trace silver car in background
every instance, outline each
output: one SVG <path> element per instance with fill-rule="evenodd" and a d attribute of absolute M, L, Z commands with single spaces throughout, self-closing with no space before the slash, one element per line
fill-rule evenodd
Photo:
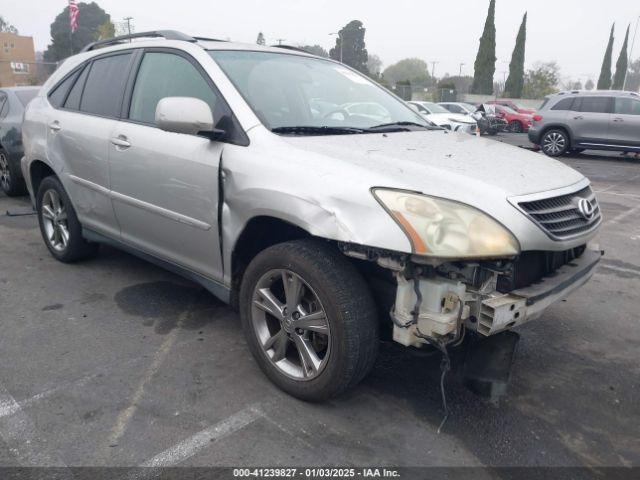
<path fill-rule="evenodd" d="M 91 45 L 62 65 L 27 108 L 23 127 L 25 152 L 22 165 L 47 249 L 61 262 L 72 262 L 96 254 L 98 243 L 108 243 L 145 258 L 197 282 L 238 309 L 251 353 L 267 376 L 284 391 L 306 400 L 324 400 L 357 384 L 373 366 L 380 337 L 388 337 L 410 348 L 436 348 L 444 352 L 468 336 L 488 337 L 539 317 L 549 307 L 589 280 L 602 253 L 589 243 L 601 223 L 601 213 L 587 178 L 561 163 L 503 144 L 432 128 L 400 99 L 348 66 L 294 50 L 197 39 L 175 31 L 139 33 Z M 354 105 L 377 105 L 361 114 Z"/>
<path fill-rule="evenodd" d="M 584 150 L 600 150 L 630 152 L 640 152 L 640 94 L 634 92 L 618 91 L 567 91 L 548 97 L 543 105 L 533 117 L 533 122 L 528 134 L 531 142 L 540 146 L 543 152 L 549 156 L 556 157 L 572 152 L 578 153 Z"/>

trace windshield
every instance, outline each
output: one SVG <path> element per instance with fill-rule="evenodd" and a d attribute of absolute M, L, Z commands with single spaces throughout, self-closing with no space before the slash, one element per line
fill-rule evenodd
<path fill-rule="evenodd" d="M 272 130 L 290 127 L 317 127 L 365 129 L 385 124 L 410 123 L 427 127 L 426 121 L 394 96 L 353 70 L 331 61 L 283 53 L 248 51 L 208 51 L 211 56 L 230 79 L 266 127 Z"/>
<path fill-rule="evenodd" d="M 435 103 L 427 102 L 420 102 L 420 104 L 424 106 L 426 108 L 433 114 L 440 114 L 442 113 L 447 114 L 452 113 L 440 105 L 439 105 Z"/>

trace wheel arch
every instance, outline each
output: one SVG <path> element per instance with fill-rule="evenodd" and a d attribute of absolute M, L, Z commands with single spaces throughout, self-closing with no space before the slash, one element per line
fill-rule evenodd
<path fill-rule="evenodd" d="M 33 160 L 29 166 L 29 182 L 34 199 L 35 198 L 41 183 L 46 177 L 51 176 L 58 176 L 51 166 L 45 162 L 40 160 Z"/>
<path fill-rule="evenodd" d="M 231 253 L 230 271 L 231 277 L 231 297 L 230 304 L 237 309 L 239 289 L 244 272 L 249 264 L 260 252 L 274 245 L 290 241 L 313 237 L 310 233 L 305 229 L 286 220 L 274 216 L 260 215 L 252 218 L 245 224 L 233 246 Z"/>

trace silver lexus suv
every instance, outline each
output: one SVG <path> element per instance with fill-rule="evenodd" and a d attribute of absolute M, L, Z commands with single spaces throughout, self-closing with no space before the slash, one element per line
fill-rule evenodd
<path fill-rule="evenodd" d="M 528 133 L 529 138 L 532 143 L 540 146 L 543 152 L 549 156 L 555 157 L 570 153 L 577 153 L 587 150 L 602 150 L 628 152 L 640 152 L 640 94 L 634 92 L 616 91 L 571 91 L 556 94 L 547 98 L 538 112 L 534 115 L 532 125 Z"/>
<path fill-rule="evenodd" d="M 436 348 L 445 353 L 467 336 L 488 337 L 539 317 L 545 309 L 585 283 L 592 275 L 602 252 L 588 244 L 601 224 L 601 212 L 586 177 L 558 162 L 496 142 L 433 128 L 398 98 L 348 66 L 289 48 L 265 47 L 194 38 L 172 31 L 142 33 L 90 45 L 60 67 L 25 111 L 23 169 L 45 243 L 55 259 L 69 263 L 95 254 L 99 243 L 112 244 L 200 283 L 218 298 L 238 308 L 250 350 L 266 375 L 283 390 L 302 399 L 319 401 L 337 394 L 359 382 L 374 365 L 379 339 L 386 336 L 411 349 Z M 365 115 L 350 107 L 357 103 L 378 106 Z"/>

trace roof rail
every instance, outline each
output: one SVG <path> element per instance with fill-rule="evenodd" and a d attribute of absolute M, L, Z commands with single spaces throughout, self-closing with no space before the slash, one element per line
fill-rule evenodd
<path fill-rule="evenodd" d="M 195 36 L 192 38 L 198 41 L 202 41 L 221 42 L 228 42 L 228 40 L 219 39 L 215 38 L 204 37 L 200 36 Z"/>
<path fill-rule="evenodd" d="M 307 51 L 302 48 L 289 45 L 279 44 L 277 45 L 273 45 L 270 47 L 275 48 L 280 48 L 288 50 L 296 51 L 306 53 L 312 55 L 311 53 Z"/>
<path fill-rule="evenodd" d="M 196 39 L 178 31 L 170 30 L 161 30 L 157 31 L 142 32 L 119 36 L 105 40 L 93 42 L 85 46 L 81 51 L 81 53 L 93 50 L 97 48 L 123 43 L 128 40 L 139 38 L 148 38 L 161 37 L 167 40 L 179 40 L 193 43 L 197 41 Z"/>

